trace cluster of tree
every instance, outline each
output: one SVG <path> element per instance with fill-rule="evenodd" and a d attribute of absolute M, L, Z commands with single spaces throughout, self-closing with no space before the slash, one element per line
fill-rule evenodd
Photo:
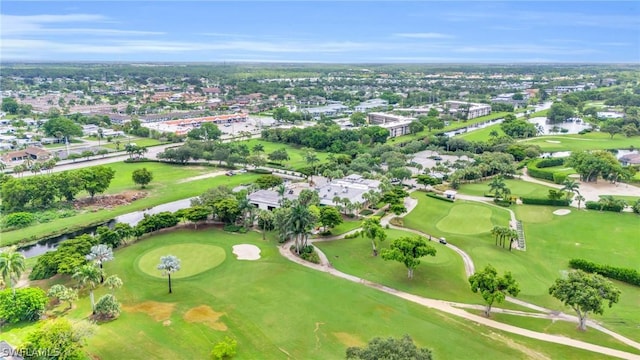
<path fill-rule="evenodd" d="M 505 240 L 509 239 L 509 250 L 511 251 L 512 246 L 513 242 L 517 241 L 518 237 L 518 234 L 516 230 L 510 227 L 494 226 L 490 232 L 491 234 L 495 236 L 496 246 L 501 245 L 504 249 Z"/>
<path fill-rule="evenodd" d="M 294 123 L 295 122 L 302 121 L 305 117 L 303 113 L 299 112 L 292 112 L 286 107 L 279 107 L 272 110 L 272 117 L 276 120 Z"/>
<path fill-rule="evenodd" d="M 32 113 L 32 106 L 28 104 L 20 104 L 13 98 L 3 98 L 1 107 L 2 111 L 12 115 L 21 115 L 26 116 Z"/>
<path fill-rule="evenodd" d="M 43 125 L 43 129 L 46 135 L 58 138 L 60 140 L 64 139 L 68 141 L 74 136 L 79 137 L 83 135 L 83 131 L 81 126 L 76 123 L 72 120 L 66 117 L 55 117 L 50 119 Z"/>
<path fill-rule="evenodd" d="M 222 131 L 218 127 L 216 124 L 209 122 L 206 122 L 195 128 L 191 130 L 186 134 L 189 139 L 197 140 L 214 141 L 219 139 L 222 135 Z"/>
<path fill-rule="evenodd" d="M 491 108 L 492 112 L 513 112 L 514 110 L 514 105 L 506 103 L 491 103 Z"/>
<path fill-rule="evenodd" d="M 500 175 L 504 177 L 511 177 L 515 172 L 514 158 L 511 154 L 498 152 L 487 152 L 475 157 L 475 161 L 473 163 L 461 164 L 458 167 L 449 177 L 450 182 L 454 188 L 458 186 L 462 180 L 473 180 L 495 175 Z"/>
<path fill-rule="evenodd" d="M 344 153 L 355 154 L 360 152 L 361 146 L 369 146 L 378 143 L 385 143 L 389 135 L 388 130 L 378 126 L 368 126 L 353 130 L 342 130 L 338 125 L 317 125 L 311 127 L 282 129 L 284 128 L 264 129 L 261 134 L 262 139 L 272 142 L 278 142 L 298 145 L 315 149 L 316 150 L 327 151 L 335 153 Z"/>
<path fill-rule="evenodd" d="M 564 102 L 554 102 L 547 113 L 547 119 L 552 123 L 561 123 L 565 121 L 570 118 L 574 117 L 576 114 L 576 109 L 568 103 Z"/>
<path fill-rule="evenodd" d="M 640 134 L 640 130 L 638 128 L 638 124 L 640 121 L 635 121 L 636 119 L 631 120 L 631 118 L 625 118 L 623 119 L 609 119 L 601 123 L 599 130 L 602 132 L 609 134 L 611 139 L 618 134 L 623 134 L 627 137 L 631 137 L 636 136 Z"/>
<path fill-rule="evenodd" d="M 502 122 L 500 126 L 504 133 L 514 138 L 526 138 L 535 136 L 539 133 L 538 129 L 535 124 L 531 123 L 526 120 L 521 118 L 516 118 L 513 114 L 509 114 L 505 116 L 503 123 Z"/>
<path fill-rule="evenodd" d="M 253 155 L 247 144 L 237 142 L 227 143 L 223 143 L 215 141 L 188 141 L 183 145 L 176 148 L 168 148 L 163 152 L 158 154 L 158 159 L 165 159 L 171 162 L 175 162 L 184 164 L 191 160 L 196 161 L 200 159 L 208 161 L 217 161 L 220 166 L 224 161 L 227 166 L 232 167 L 236 164 L 256 164 L 263 165 L 267 162 L 262 155 L 264 151 L 263 148 L 258 148 L 254 147 Z"/>
<path fill-rule="evenodd" d="M 59 201 L 73 201 L 79 192 L 85 190 L 92 198 L 97 194 L 106 191 L 115 175 L 115 171 L 111 168 L 106 166 L 95 166 L 71 171 L 67 171 L 51 175 L 23 178 L 11 178 L 5 179 L 0 190 L 0 194 L 2 198 L 2 209 L 7 212 L 20 211 L 26 209 L 48 209 L 55 201 L 57 197 Z"/>
<path fill-rule="evenodd" d="M 87 356 L 83 349 L 86 343 L 86 339 L 93 335 L 96 330 L 96 325 L 88 321 L 81 320 L 73 323 L 66 318 L 62 317 L 44 321 L 42 325 L 35 330 L 27 334 L 25 341 L 17 350 L 20 354 L 28 354 L 33 356 L 26 356 L 25 359 L 38 359 L 42 357 L 35 355 L 46 354 L 61 359 L 81 359 Z"/>
<path fill-rule="evenodd" d="M 12 289 L 8 288 L 0 291 L 0 323 L 17 323 L 22 321 L 31 322 L 39 320 L 45 309 L 45 307 L 49 300 L 45 292 L 41 288 L 27 287 L 28 288 Z"/>
<path fill-rule="evenodd" d="M 565 162 L 567 166 L 572 167 L 580 176 L 581 180 L 589 182 L 593 181 L 596 182 L 599 177 L 610 181 L 615 184 L 619 179 L 630 180 L 635 174 L 636 169 L 633 167 L 623 167 L 617 159 L 611 152 L 603 150 L 598 150 L 589 152 L 585 151 L 574 151 Z"/>

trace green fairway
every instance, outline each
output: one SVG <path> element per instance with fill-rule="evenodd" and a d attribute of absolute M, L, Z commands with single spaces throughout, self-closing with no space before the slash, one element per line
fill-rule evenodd
<path fill-rule="evenodd" d="M 153 249 L 141 255 L 137 260 L 138 266 L 142 272 L 151 276 L 164 278 L 165 276 L 157 268 L 162 256 L 172 255 L 181 260 L 181 269 L 172 275 L 172 278 L 176 279 L 189 277 L 203 272 L 216 267 L 224 261 L 226 256 L 225 250 L 218 246 L 192 243 L 187 243 L 176 245 L 169 245 Z"/>
<path fill-rule="evenodd" d="M 640 246 L 635 240 L 640 230 L 640 219 L 637 214 L 573 210 L 569 215 L 561 216 L 553 215 L 554 207 L 520 205 L 513 207 L 517 218 L 523 222 L 527 251 L 509 251 L 495 245 L 495 238 L 488 233 L 464 234 L 455 232 L 445 233 L 436 226 L 458 203 L 449 203 L 429 198 L 415 191 L 411 196 L 419 200 L 419 204 L 404 220 L 405 226 L 440 236 L 446 236 L 448 241 L 460 247 L 471 256 L 477 269 L 490 264 L 500 271 L 511 271 L 520 284 L 521 291 L 519 298 L 539 305 L 572 313 L 571 309 L 564 306 L 548 294 L 548 289 L 555 279 L 563 275 L 568 268 L 568 261 L 572 258 L 582 258 L 599 263 L 622 267 L 637 268 L 637 260 L 640 256 Z M 596 321 L 601 321 L 613 330 L 639 341 L 640 314 L 637 310 L 640 305 L 640 288 L 622 283 L 616 282 L 622 291 L 620 302 L 611 309 L 607 308 L 603 316 L 594 315 Z M 493 220 L 498 216 L 499 221 L 492 220 L 495 225 L 505 226 L 509 223 L 506 211 L 494 208 Z M 471 222 L 479 221 L 476 214 L 470 213 L 466 221 Z"/>
<path fill-rule="evenodd" d="M 491 221 L 492 209 L 480 204 L 470 203 L 464 203 L 451 208 L 448 215 L 437 222 L 436 227 L 441 231 L 450 233 L 469 234 L 475 234 L 490 231 L 494 226 Z M 473 214 L 474 220 L 470 221 L 469 214 Z"/>
<path fill-rule="evenodd" d="M 262 144 L 264 148 L 264 153 L 266 156 L 273 151 L 280 149 L 285 148 L 290 158 L 291 159 L 282 163 L 286 168 L 293 169 L 310 166 L 307 162 L 305 157 L 308 149 L 299 148 L 287 144 L 270 142 L 262 140 L 254 139 L 253 140 L 243 141 L 251 149 L 257 144 Z M 312 149 L 309 149 L 315 152 L 320 161 L 325 161 L 328 155 L 326 152 L 319 152 Z"/>
<path fill-rule="evenodd" d="M 501 124 L 495 124 L 481 129 L 468 132 L 455 136 L 464 139 L 468 141 L 489 141 L 491 132 L 495 130 L 500 137 L 506 135 L 501 128 Z"/>
<path fill-rule="evenodd" d="M 565 321 L 556 321 L 547 319 L 527 317 L 500 313 L 492 313 L 490 318 L 508 324 L 550 334 L 565 336 L 569 333 L 572 338 L 583 341 L 628 352 L 638 354 L 640 354 L 640 350 L 625 344 L 606 334 L 597 330 L 589 328 L 587 331 L 576 331 L 577 324 Z M 483 311 L 471 310 L 467 310 L 471 313 L 479 315 L 483 315 Z"/>
<path fill-rule="evenodd" d="M 618 135 L 611 139 L 608 133 L 594 132 L 582 135 L 578 134 L 564 135 L 550 135 L 531 138 L 519 141 L 521 142 L 533 145 L 538 145 L 545 152 L 570 151 L 586 150 L 609 149 L 617 149 L 640 148 L 640 136 L 636 136 L 629 138 L 622 135 Z"/>
<path fill-rule="evenodd" d="M 505 186 L 510 189 L 513 196 L 522 197 L 527 197 L 546 198 L 548 195 L 548 191 L 554 188 L 538 184 L 516 179 L 505 179 Z M 474 183 L 462 184 L 458 190 L 459 193 L 464 194 L 478 196 L 483 196 L 490 193 L 489 181 Z"/>
<path fill-rule="evenodd" d="M 370 288 L 306 268 L 282 258 L 273 244 L 261 240 L 258 233 L 230 234 L 215 230 L 182 230 L 150 237 L 116 252 L 114 260 L 105 264 L 106 274 L 116 274 L 124 280 L 124 287 L 115 293 L 123 306 L 123 312 L 117 320 L 100 324 L 97 333 L 88 342 L 89 357 L 104 359 L 188 359 L 207 359 L 215 343 L 229 336 L 239 341 L 237 359 L 342 359 L 347 346 L 362 345 L 375 336 L 401 336 L 409 333 L 419 346 L 431 348 L 436 359 L 529 359 L 534 354 L 548 358 L 603 359 L 601 355 L 563 346 L 538 341 L 479 326 L 462 319 L 420 306 Z M 216 268 L 173 282 L 173 294 L 168 294 L 166 279 L 150 277 L 139 270 L 136 260 L 141 254 L 168 246 L 202 244 L 218 246 L 230 253 L 232 246 L 240 243 L 254 244 L 261 249 L 261 261 L 239 261 L 230 255 Z M 17 345 L 33 327 L 19 325 L 3 328 L 2 338 Z M 90 312 L 88 296 L 84 293 L 68 316 L 73 319 L 85 318 Z M 452 254 L 431 264 L 423 263 L 425 272 L 433 272 L 433 267 L 445 270 L 456 257 Z M 96 299 L 108 291 L 101 287 L 96 290 Z M 400 265 L 399 277 L 405 273 Z M 458 274 L 462 268 L 458 262 Z"/>
<path fill-rule="evenodd" d="M 131 179 L 131 173 L 136 169 L 145 167 L 153 173 L 154 179 L 144 190 L 147 195 L 126 205 L 109 208 L 101 208 L 83 212 L 71 217 L 57 219 L 53 222 L 34 225 L 26 228 L 2 233 L 2 246 L 38 239 L 48 235 L 64 233 L 93 224 L 107 221 L 120 215 L 166 203 L 200 195 L 210 188 L 222 185 L 233 187 L 255 181 L 260 175 L 248 173 L 231 176 L 220 176 L 184 182 L 187 178 L 221 170 L 211 167 L 185 166 L 150 162 L 148 163 L 115 163 L 107 165 L 116 170 L 116 175 L 108 192 L 112 194 L 128 191 L 141 191 L 139 186 L 135 185 Z"/>

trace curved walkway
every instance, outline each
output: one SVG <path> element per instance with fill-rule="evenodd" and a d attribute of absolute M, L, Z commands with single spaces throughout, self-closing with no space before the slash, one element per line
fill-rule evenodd
<path fill-rule="evenodd" d="M 302 260 L 290 251 L 291 241 L 279 246 L 279 251 L 285 258 L 313 269 L 320 271 L 388 293 L 416 303 L 473 321 L 477 323 L 512 333 L 540 340 L 579 348 L 625 359 L 640 359 L 640 355 L 634 354 L 564 337 L 537 332 L 502 323 L 467 312 L 461 309 L 484 309 L 483 305 L 467 304 L 433 299 L 407 293 L 348 274 L 344 273 L 333 268 L 325 254 L 321 250 L 314 246 L 320 258 L 320 264 L 315 264 Z M 555 311 L 507 296 L 506 300 L 515 304 L 540 312 L 539 314 L 527 312 L 497 308 L 493 308 L 492 311 L 512 315 L 559 320 L 578 323 L 578 317 Z M 607 334 L 623 343 L 640 350 L 640 344 L 619 334 L 605 328 L 592 320 L 588 320 L 586 325 Z M 461 249 L 451 244 L 445 245 L 460 255 L 463 261 L 467 277 L 472 275 L 475 271 L 475 265 L 469 255 Z M 431 238 L 430 235 L 417 230 L 396 226 L 389 223 L 394 214 L 388 214 L 381 219 L 381 225 Z M 341 235 L 323 238 L 310 239 L 309 243 L 338 240 L 343 239 L 345 235 L 359 231 L 359 227 Z M 408 211 L 400 216 L 406 215 L 417 206 L 418 201 L 408 196 L 403 203 Z M 465 196 L 462 199 L 486 203 L 486 199 L 481 197 Z M 504 209 L 509 211 L 514 222 L 515 214 L 511 209 Z"/>
<path fill-rule="evenodd" d="M 292 261 L 312 269 L 330 274 L 334 276 L 372 288 L 427 307 L 441 311 L 490 327 L 507 332 L 539 340 L 573 347 L 603 354 L 623 359 L 640 360 L 640 355 L 630 353 L 556 335 L 552 335 L 533 331 L 502 323 L 477 315 L 468 312 L 458 307 L 453 306 L 451 302 L 418 296 L 372 282 L 337 270 L 330 265 L 324 253 L 316 248 L 321 260 L 321 264 L 315 264 L 305 261 L 293 254 L 290 250 L 292 242 L 290 241 L 279 246 L 279 251 L 282 256 Z M 640 344 L 635 345 L 640 349 Z"/>

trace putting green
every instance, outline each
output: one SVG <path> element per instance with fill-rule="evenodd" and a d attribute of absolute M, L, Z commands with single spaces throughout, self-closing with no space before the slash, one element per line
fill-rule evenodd
<path fill-rule="evenodd" d="M 153 249 L 140 256 L 137 263 L 139 268 L 145 273 L 151 276 L 159 278 L 164 277 L 161 271 L 157 269 L 161 256 L 173 255 L 180 259 L 181 269 L 172 274 L 172 278 L 184 278 L 198 274 L 210 269 L 214 268 L 222 263 L 226 257 L 226 253 L 224 249 L 218 246 L 195 243 L 187 243 L 183 244 L 168 245 Z"/>
<path fill-rule="evenodd" d="M 476 234 L 490 231 L 493 227 L 491 220 L 492 211 L 485 206 L 470 204 L 457 204 L 450 209 L 449 214 L 440 220 L 436 225 L 438 229 L 445 232 L 463 234 Z"/>

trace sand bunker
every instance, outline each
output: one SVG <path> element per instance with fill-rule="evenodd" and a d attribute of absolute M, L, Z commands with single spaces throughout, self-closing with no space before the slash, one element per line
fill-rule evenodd
<path fill-rule="evenodd" d="M 238 245 L 234 245 L 232 252 L 236 255 L 238 260 L 256 260 L 260 259 L 260 250 L 257 246 L 248 244 L 242 244 Z"/>
<path fill-rule="evenodd" d="M 188 322 L 196 322 L 203 323 L 215 330 L 222 331 L 227 331 L 227 325 L 218 320 L 222 316 L 226 314 L 224 313 L 215 311 L 208 306 L 204 305 L 200 305 L 202 306 L 195 307 L 187 311 L 184 315 L 184 320 Z"/>
<path fill-rule="evenodd" d="M 561 216 L 569 214 L 571 211 L 572 210 L 564 209 L 560 209 L 553 212 L 554 215 L 558 215 Z"/>
<path fill-rule="evenodd" d="M 164 303 L 152 301 L 148 301 L 131 306 L 123 306 L 123 310 L 130 312 L 140 312 L 144 313 L 148 315 L 157 321 L 161 321 L 168 320 L 176 305 L 175 303 Z"/>
<path fill-rule="evenodd" d="M 561 141 L 551 140 L 545 140 L 545 142 L 558 144 L 562 142 Z"/>

